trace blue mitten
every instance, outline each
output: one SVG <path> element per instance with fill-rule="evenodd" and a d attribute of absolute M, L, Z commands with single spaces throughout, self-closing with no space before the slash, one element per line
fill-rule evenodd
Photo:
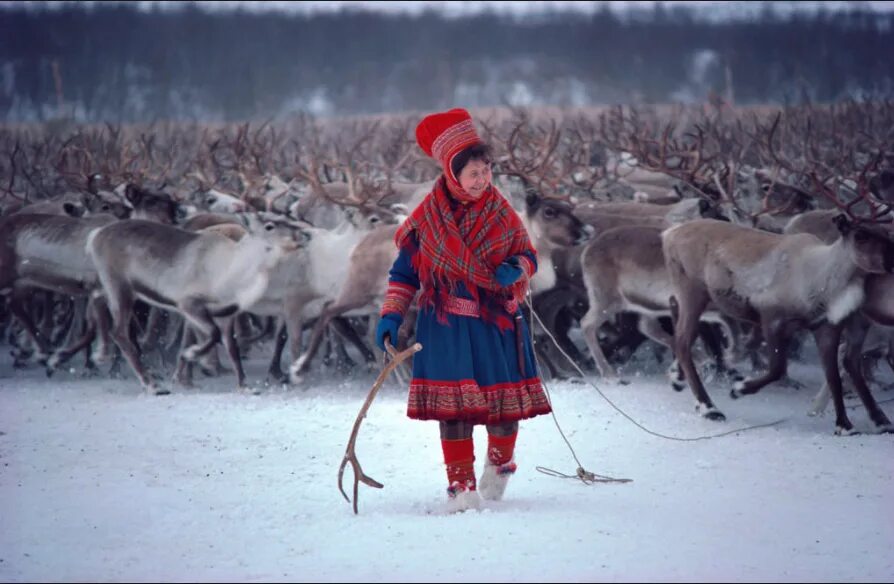
<path fill-rule="evenodd" d="M 401 316 L 395 313 L 388 313 L 381 317 L 376 330 L 376 341 L 377 345 L 382 351 L 386 351 L 385 344 L 385 337 L 388 336 L 393 346 L 397 341 L 398 335 L 398 331 L 403 319 Z"/>
<path fill-rule="evenodd" d="M 522 276 L 523 272 L 522 268 L 518 266 L 518 258 L 512 257 L 500 264 L 495 271 L 495 276 L 498 283 L 502 286 L 506 287 L 513 284 Z"/>

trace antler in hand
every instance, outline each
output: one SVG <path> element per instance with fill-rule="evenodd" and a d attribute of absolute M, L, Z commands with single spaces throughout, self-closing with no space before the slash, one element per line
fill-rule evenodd
<path fill-rule="evenodd" d="M 346 465 L 350 462 L 354 472 L 353 503 L 354 514 L 358 514 L 358 496 L 359 482 L 375 488 L 383 488 L 384 485 L 364 474 L 355 452 L 355 445 L 361 423 L 378 391 L 386 378 L 400 363 L 422 349 L 422 344 L 416 343 L 399 354 L 390 343 L 386 341 L 386 348 L 392 359 L 382 370 L 375 382 L 355 421 L 346 451 L 338 473 L 338 487 L 347 502 L 352 502 L 343 489 L 342 481 Z"/>

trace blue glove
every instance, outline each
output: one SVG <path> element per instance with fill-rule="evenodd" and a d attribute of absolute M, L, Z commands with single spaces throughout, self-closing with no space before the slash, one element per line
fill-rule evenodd
<path fill-rule="evenodd" d="M 522 276 L 523 272 L 522 268 L 518 266 L 518 260 L 515 256 L 499 264 L 495 272 L 495 276 L 498 283 L 502 286 L 506 287 L 513 284 Z"/>
<path fill-rule="evenodd" d="M 385 344 L 385 337 L 388 336 L 392 345 L 396 344 L 398 336 L 398 330 L 402 322 L 403 318 L 399 315 L 395 313 L 388 313 L 381 318 L 377 326 L 376 333 L 376 344 L 382 351 L 386 351 Z"/>

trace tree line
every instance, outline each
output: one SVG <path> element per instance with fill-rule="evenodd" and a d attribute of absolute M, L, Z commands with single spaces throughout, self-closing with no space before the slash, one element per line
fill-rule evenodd
<path fill-rule="evenodd" d="M 488 13 L 451 19 L 434 12 L 411 15 L 352 10 L 326 14 L 250 13 L 242 10 L 211 12 L 191 3 L 176 10 L 139 11 L 129 4 L 98 5 L 67 4 L 52 10 L 5 8 L 0 14 L 0 115 L 8 122 L 72 118 L 76 120 L 125 122 L 174 119 L 230 121 L 273 118 L 304 112 L 339 115 L 438 109 L 455 106 L 536 105 L 582 106 L 595 104 L 693 102 L 719 98 L 739 104 L 824 102 L 894 93 L 894 60 L 889 58 L 894 41 L 894 15 L 873 13 L 859 6 L 843 12 L 798 13 L 785 18 L 768 9 L 753 19 L 709 22 L 686 8 L 667 9 L 660 4 L 635 18 L 623 18 L 605 7 L 589 15 L 554 12 L 524 18 Z"/>

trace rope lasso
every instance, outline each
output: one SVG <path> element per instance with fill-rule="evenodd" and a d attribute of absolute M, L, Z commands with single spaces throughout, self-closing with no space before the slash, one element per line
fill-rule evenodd
<path fill-rule="evenodd" d="M 573 359 L 562 348 L 539 316 L 534 310 L 531 302 L 529 294 L 525 301 L 530 311 L 529 334 L 531 335 L 532 351 L 538 370 L 542 370 L 533 347 L 534 343 L 533 330 L 533 320 L 536 316 L 537 321 L 561 353 L 578 372 L 599 394 L 612 408 L 641 430 L 651 435 L 668 440 L 684 442 L 692 442 L 717 438 L 750 430 L 775 426 L 787 420 L 783 418 L 773 422 L 749 426 L 715 434 L 695 437 L 683 437 L 671 436 L 651 430 L 635 420 L 608 398 L 598 386 L 591 381 L 587 380 L 586 375 Z M 567 478 L 578 479 L 587 484 L 598 482 L 631 482 L 633 479 L 618 479 L 596 474 L 584 469 L 573 448 L 561 428 L 553 410 L 552 414 L 555 423 L 578 465 L 575 476 L 567 474 L 543 467 L 535 467 L 539 472 L 560 478 Z M 552 407 L 552 400 L 546 383 L 541 379 L 548 400 Z"/>

